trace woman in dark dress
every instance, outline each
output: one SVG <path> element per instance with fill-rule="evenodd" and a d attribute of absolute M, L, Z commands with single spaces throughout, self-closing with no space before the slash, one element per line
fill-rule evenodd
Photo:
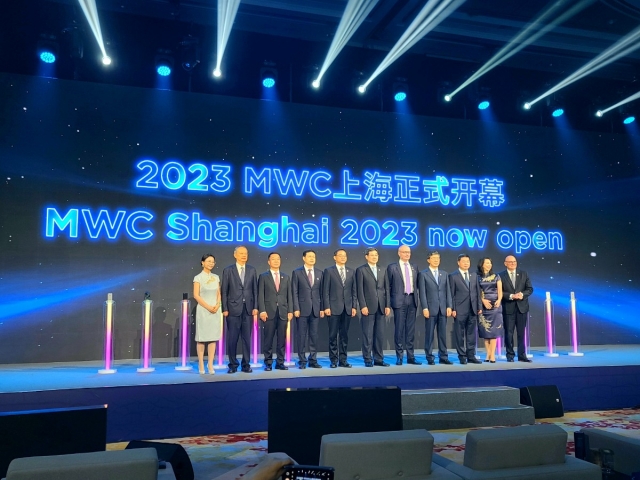
<path fill-rule="evenodd" d="M 495 363 L 496 339 L 504 334 L 501 302 L 502 298 L 502 285 L 500 276 L 493 272 L 491 259 L 487 257 L 483 257 L 478 264 L 478 280 L 481 294 L 482 308 L 478 317 L 478 331 L 479 337 L 484 339 L 486 354 L 485 362 Z"/>

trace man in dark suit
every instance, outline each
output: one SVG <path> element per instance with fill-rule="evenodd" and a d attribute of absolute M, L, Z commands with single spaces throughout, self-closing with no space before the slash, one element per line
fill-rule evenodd
<path fill-rule="evenodd" d="M 449 275 L 449 281 L 452 299 L 452 310 L 451 314 L 454 319 L 454 330 L 456 339 L 458 356 L 461 364 L 473 363 L 478 364 L 483 363 L 476 358 L 476 337 L 478 313 L 481 309 L 479 287 L 477 273 L 469 272 L 470 260 L 468 254 L 459 254 L 458 259 L 458 269 Z"/>
<path fill-rule="evenodd" d="M 399 261 L 388 265 L 387 270 L 391 307 L 394 313 L 394 339 L 396 354 L 396 365 L 403 365 L 403 351 L 406 347 L 408 364 L 422 365 L 415 359 L 414 352 L 415 325 L 418 295 L 417 288 L 418 271 L 416 266 L 410 263 L 411 249 L 405 245 L 401 245 L 398 250 Z"/>
<path fill-rule="evenodd" d="M 390 314 L 390 302 L 388 278 L 383 269 L 377 265 L 379 257 L 377 248 L 369 247 L 365 253 L 366 263 L 356 269 L 356 282 L 357 296 L 362 316 L 361 325 L 363 334 L 362 347 L 363 356 L 366 367 L 381 366 L 390 366 L 384 360 L 384 354 L 383 350 L 385 317 Z"/>
<path fill-rule="evenodd" d="M 418 279 L 418 288 L 425 321 L 425 353 L 429 365 L 435 365 L 435 359 L 432 351 L 434 336 L 434 330 L 437 328 L 439 363 L 449 365 L 453 364 L 448 359 L 448 355 L 446 339 L 446 329 L 447 319 L 452 313 L 452 296 L 447 272 L 439 269 L 440 257 L 438 251 L 430 251 L 426 260 L 430 267 L 420 272 Z"/>
<path fill-rule="evenodd" d="M 314 250 L 307 250 L 303 252 L 304 265 L 294 270 L 291 277 L 294 315 L 296 319 L 297 341 L 297 349 L 299 360 L 299 369 L 305 369 L 307 364 L 306 352 L 308 343 L 309 355 L 309 367 L 314 368 L 323 368 L 317 361 L 317 343 L 319 318 L 324 318 L 324 312 L 321 304 L 322 296 L 322 270 L 315 268 L 316 254 Z"/>
<path fill-rule="evenodd" d="M 338 249 L 334 253 L 335 266 L 328 267 L 323 271 L 322 292 L 322 303 L 325 315 L 328 319 L 329 335 L 329 348 L 330 368 L 340 367 L 351 368 L 351 364 L 347 362 L 348 336 L 351 318 L 356 315 L 356 288 L 354 271 L 346 266 L 347 254 L 344 249 Z"/>
<path fill-rule="evenodd" d="M 257 274 L 255 268 L 247 264 L 248 256 L 248 249 L 243 246 L 239 246 L 234 249 L 234 256 L 236 263 L 227 267 L 223 271 L 221 283 L 221 301 L 223 312 L 227 325 L 227 337 L 228 373 L 233 374 L 238 370 L 237 345 L 240 334 L 242 338 L 242 372 L 251 373 L 250 361 L 252 317 L 258 314 L 257 303 Z"/>
<path fill-rule="evenodd" d="M 283 370 L 289 370 L 284 362 L 286 335 L 288 323 L 293 317 L 293 303 L 290 276 L 280 272 L 281 258 L 277 252 L 271 252 L 268 257 L 269 270 L 261 274 L 258 279 L 258 301 L 259 317 L 263 323 L 262 346 L 266 371 L 272 371 L 273 353 L 273 341 L 277 331 L 276 350 L 276 369 Z"/>
<path fill-rule="evenodd" d="M 503 299 L 503 315 L 505 331 L 505 338 L 506 354 L 508 362 L 513 362 L 515 357 L 514 345 L 513 338 L 515 329 L 517 329 L 517 348 L 518 360 L 524 362 L 532 362 L 526 355 L 525 335 L 529 306 L 528 298 L 533 292 L 533 288 L 527 272 L 517 268 L 517 260 L 512 254 L 505 258 L 505 264 L 507 270 L 499 273 L 502 281 Z"/>

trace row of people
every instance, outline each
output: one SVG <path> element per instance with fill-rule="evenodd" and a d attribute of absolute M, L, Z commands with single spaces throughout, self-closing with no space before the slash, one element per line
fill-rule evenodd
<path fill-rule="evenodd" d="M 262 323 L 262 341 L 265 371 L 273 368 L 273 341 L 276 337 L 276 369 L 286 370 L 284 355 L 287 323 L 296 318 L 298 362 L 299 368 L 322 368 L 317 359 L 318 322 L 323 318 L 327 319 L 329 331 L 329 356 L 331 368 L 351 368 L 347 355 L 350 322 L 359 308 L 362 331 L 362 353 L 365 366 L 388 366 L 383 351 L 385 317 L 394 312 L 394 342 L 397 365 L 402 365 L 406 351 L 407 363 L 420 365 L 414 354 L 415 325 L 417 309 L 421 305 L 425 324 L 425 350 L 427 363 L 435 364 L 432 346 L 437 332 L 439 364 L 451 364 L 447 354 L 446 323 L 448 317 L 453 317 L 457 353 L 460 363 L 482 363 L 476 356 L 476 331 L 484 339 L 488 362 L 495 362 L 496 338 L 504 335 L 508 361 L 515 361 L 513 336 L 517 330 L 518 360 L 527 362 L 524 341 L 529 297 L 533 290 L 527 273 L 517 268 L 516 258 L 510 254 L 505 260 L 506 271 L 497 274 L 493 272 L 491 259 L 485 257 L 480 260 L 476 272 L 470 272 L 471 258 L 465 254 L 458 255 L 458 269 L 450 274 L 440 269 L 440 254 L 436 251 L 429 252 L 427 258 L 428 268 L 420 272 L 411 260 L 411 247 L 401 245 L 398 250 L 399 260 L 383 268 L 378 265 L 379 253 L 373 246 L 365 251 L 366 263 L 354 270 L 347 266 L 347 253 L 343 248 L 333 252 L 335 264 L 323 270 L 316 268 L 316 253 L 312 250 L 303 251 L 303 266 L 294 270 L 291 276 L 280 272 L 281 258 L 277 252 L 270 253 L 267 262 L 270 270 L 258 275 L 255 268 L 248 264 L 248 249 L 240 245 L 234 249 L 235 264 L 225 267 L 221 279 L 210 271 L 215 267 L 215 258 L 210 253 L 202 256 L 203 271 L 194 278 L 194 297 L 198 304 L 196 312 L 196 338 L 200 373 L 204 373 L 204 349 L 208 343 L 209 373 L 213 373 L 213 360 L 216 342 L 221 337 L 222 315 L 227 324 L 228 373 L 251 372 L 250 352 L 253 317 L 257 315 Z M 242 364 L 237 361 L 237 345 L 240 338 L 242 346 Z"/>

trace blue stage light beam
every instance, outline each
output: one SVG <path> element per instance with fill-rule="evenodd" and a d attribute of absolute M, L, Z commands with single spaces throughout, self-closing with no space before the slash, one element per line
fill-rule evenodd
<path fill-rule="evenodd" d="M 349 0 L 346 7 L 324 61 L 316 78 L 312 83 L 313 88 L 319 88 L 322 78 L 332 63 L 367 17 L 379 0 Z"/>
<path fill-rule="evenodd" d="M 444 20 L 461 5 L 467 0 L 429 0 L 380 64 L 366 82 L 358 87 L 359 93 L 364 93 L 369 84 L 387 68 L 421 39 Z"/>
<path fill-rule="evenodd" d="M 612 110 L 616 109 L 621 106 L 628 103 L 640 98 L 640 91 L 636 93 L 607 108 L 599 110 L 596 112 L 596 116 L 601 117 L 608 112 Z"/>
<path fill-rule="evenodd" d="M 483 110 L 487 109 L 490 105 L 490 102 L 487 100 L 482 100 L 478 105 L 478 109 Z"/>
<path fill-rule="evenodd" d="M 517 35 L 506 45 L 481 67 L 470 77 L 453 91 L 445 96 L 445 101 L 449 102 L 459 92 L 467 86 L 475 81 L 522 50 L 522 49 L 531 44 L 554 28 L 570 18 L 591 4 L 596 0 L 582 0 L 568 10 L 549 22 L 549 19 L 567 5 L 567 0 L 558 0 L 551 5 L 530 24 Z"/>
<path fill-rule="evenodd" d="M 221 66 L 222 60 L 239 6 L 241 0 L 218 0 L 217 15 L 218 28 L 217 33 L 217 52 L 216 65 L 213 71 L 213 77 L 219 77 L 222 75 Z"/>
<path fill-rule="evenodd" d="M 50 64 L 55 62 L 56 60 L 56 55 L 51 51 L 42 51 L 39 56 L 40 60 L 45 63 Z"/>
<path fill-rule="evenodd" d="M 102 63 L 106 66 L 111 65 L 111 59 L 107 53 L 105 48 L 104 41 L 99 20 L 98 12 L 95 0 L 78 0 L 79 3 L 93 33 L 102 54 Z"/>
<path fill-rule="evenodd" d="M 563 108 L 557 108 L 553 110 L 552 115 L 554 117 L 559 117 L 563 115 L 564 113 L 564 112 Z"/>
<path fill-rule="evenodd" d="M 524 108 L 528 109 L 536 103 L 541 100 L 590 74 L 631 53 L 640 48 L 640 27 L 638 27 L 618 41 L 595 58 L 587 63 L 553 87 L 548 90 L 532 101 L 525 103 Z"/>

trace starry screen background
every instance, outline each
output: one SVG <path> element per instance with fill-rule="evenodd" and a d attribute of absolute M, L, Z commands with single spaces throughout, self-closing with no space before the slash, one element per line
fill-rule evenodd
<path fill-rule="evenodd" d="M 192 279 L 200 270 L 200 258 L 205 252 L 216 255 L 216 274 L 233 262 L 233 243 L 167 241 L 164 219 L 172 211 L 199 211 L 205 218 L 251 218 L 257 223 L 287 215 L 295 222 L 316 222 L 321 215 L 331 218 L 330 244 L 316 248 L 319 268 L 329 267 L 343 231 L 339 226 L 340 218 L 416 220 L 420 226 L 418 244 L 411 250 L 419 269 L 426 269 L 427 227 L 487 228 L 490 232 L 485 249 L 439 247 L 442 270 L 454 271 L 458 253 L 469 252 L 473 269 L 482 255 L 492 257 L 495 270 L 501 272 L 506 251 L 497 248 L 494 237 L 498 229 L 560 231 L 565 238 L 564 252 L 527 250 L 518 256 L 520 267 L 529 272 L 535 291 L 531 299 L 531 344 L 540 350 L 544 344 L 543 301 L 547 290 L 553 297 L 558 346 L 569 344 L 569 291 L 577 294 L 582 344 L 638 343 L 640 303 L 635 248 L 639 232 L 638 136 L 579 132 L 562 125 L 546 128 L 501 124 L 486 118 L 481 122 L 362 111 L 46 79 L 1 74 L 0 79 L 0 158 L 2 174 L 0 221 L 0 363 L 96 360 L 102 357 L 103 302 L 111 291 L 116 301 L 115 358 L 136 358 L 139 354 L 141 302 L 148 291 L 154 301 L 154 357 L 172 356 L 178 310 L 183 291 L 192 296 Z M 435 175 L 502 178 L 507 202 L 499 208 L 343 202 L 310 197 L 243 195 L 239 171 L 246 166 L 328 170 L 337 178 L 344 167 L 361 179 L 365 170 L 409 174 L 432 179 Z M 82 234 L 75 240 L 65 235 L 45 238 L 46 207 L 154 211 L 153 238 L 139 243 L 124 237 L 93 240 Z M 144 160 L 233 164 L 234 185 L 228 194 L 136 190 L 136 161 Z M 305 245 L 281 244 L 269 249 L 245 241 L 257 272 L 267 271 L 267 254 L 274 249 L 282 254 L 282 271 L 287 273 L 299 266 Z M 352 269 L 364 263 L 364 245 L 346 247 Z M 397 247 L 379 246 L 381 266 L 397 260 Z M 350 350 L 359 352 L 361 337 L 358 321 L 353 320 L 350 332 Z M 417 325 L 416 352 L 422 353 L 424 326 L 420 316 Z M 321 321 L 319 349 L 327 351 L 327 325 Z M 393 349 L 393 323 L 388 319 L 385 349 Z"/>

